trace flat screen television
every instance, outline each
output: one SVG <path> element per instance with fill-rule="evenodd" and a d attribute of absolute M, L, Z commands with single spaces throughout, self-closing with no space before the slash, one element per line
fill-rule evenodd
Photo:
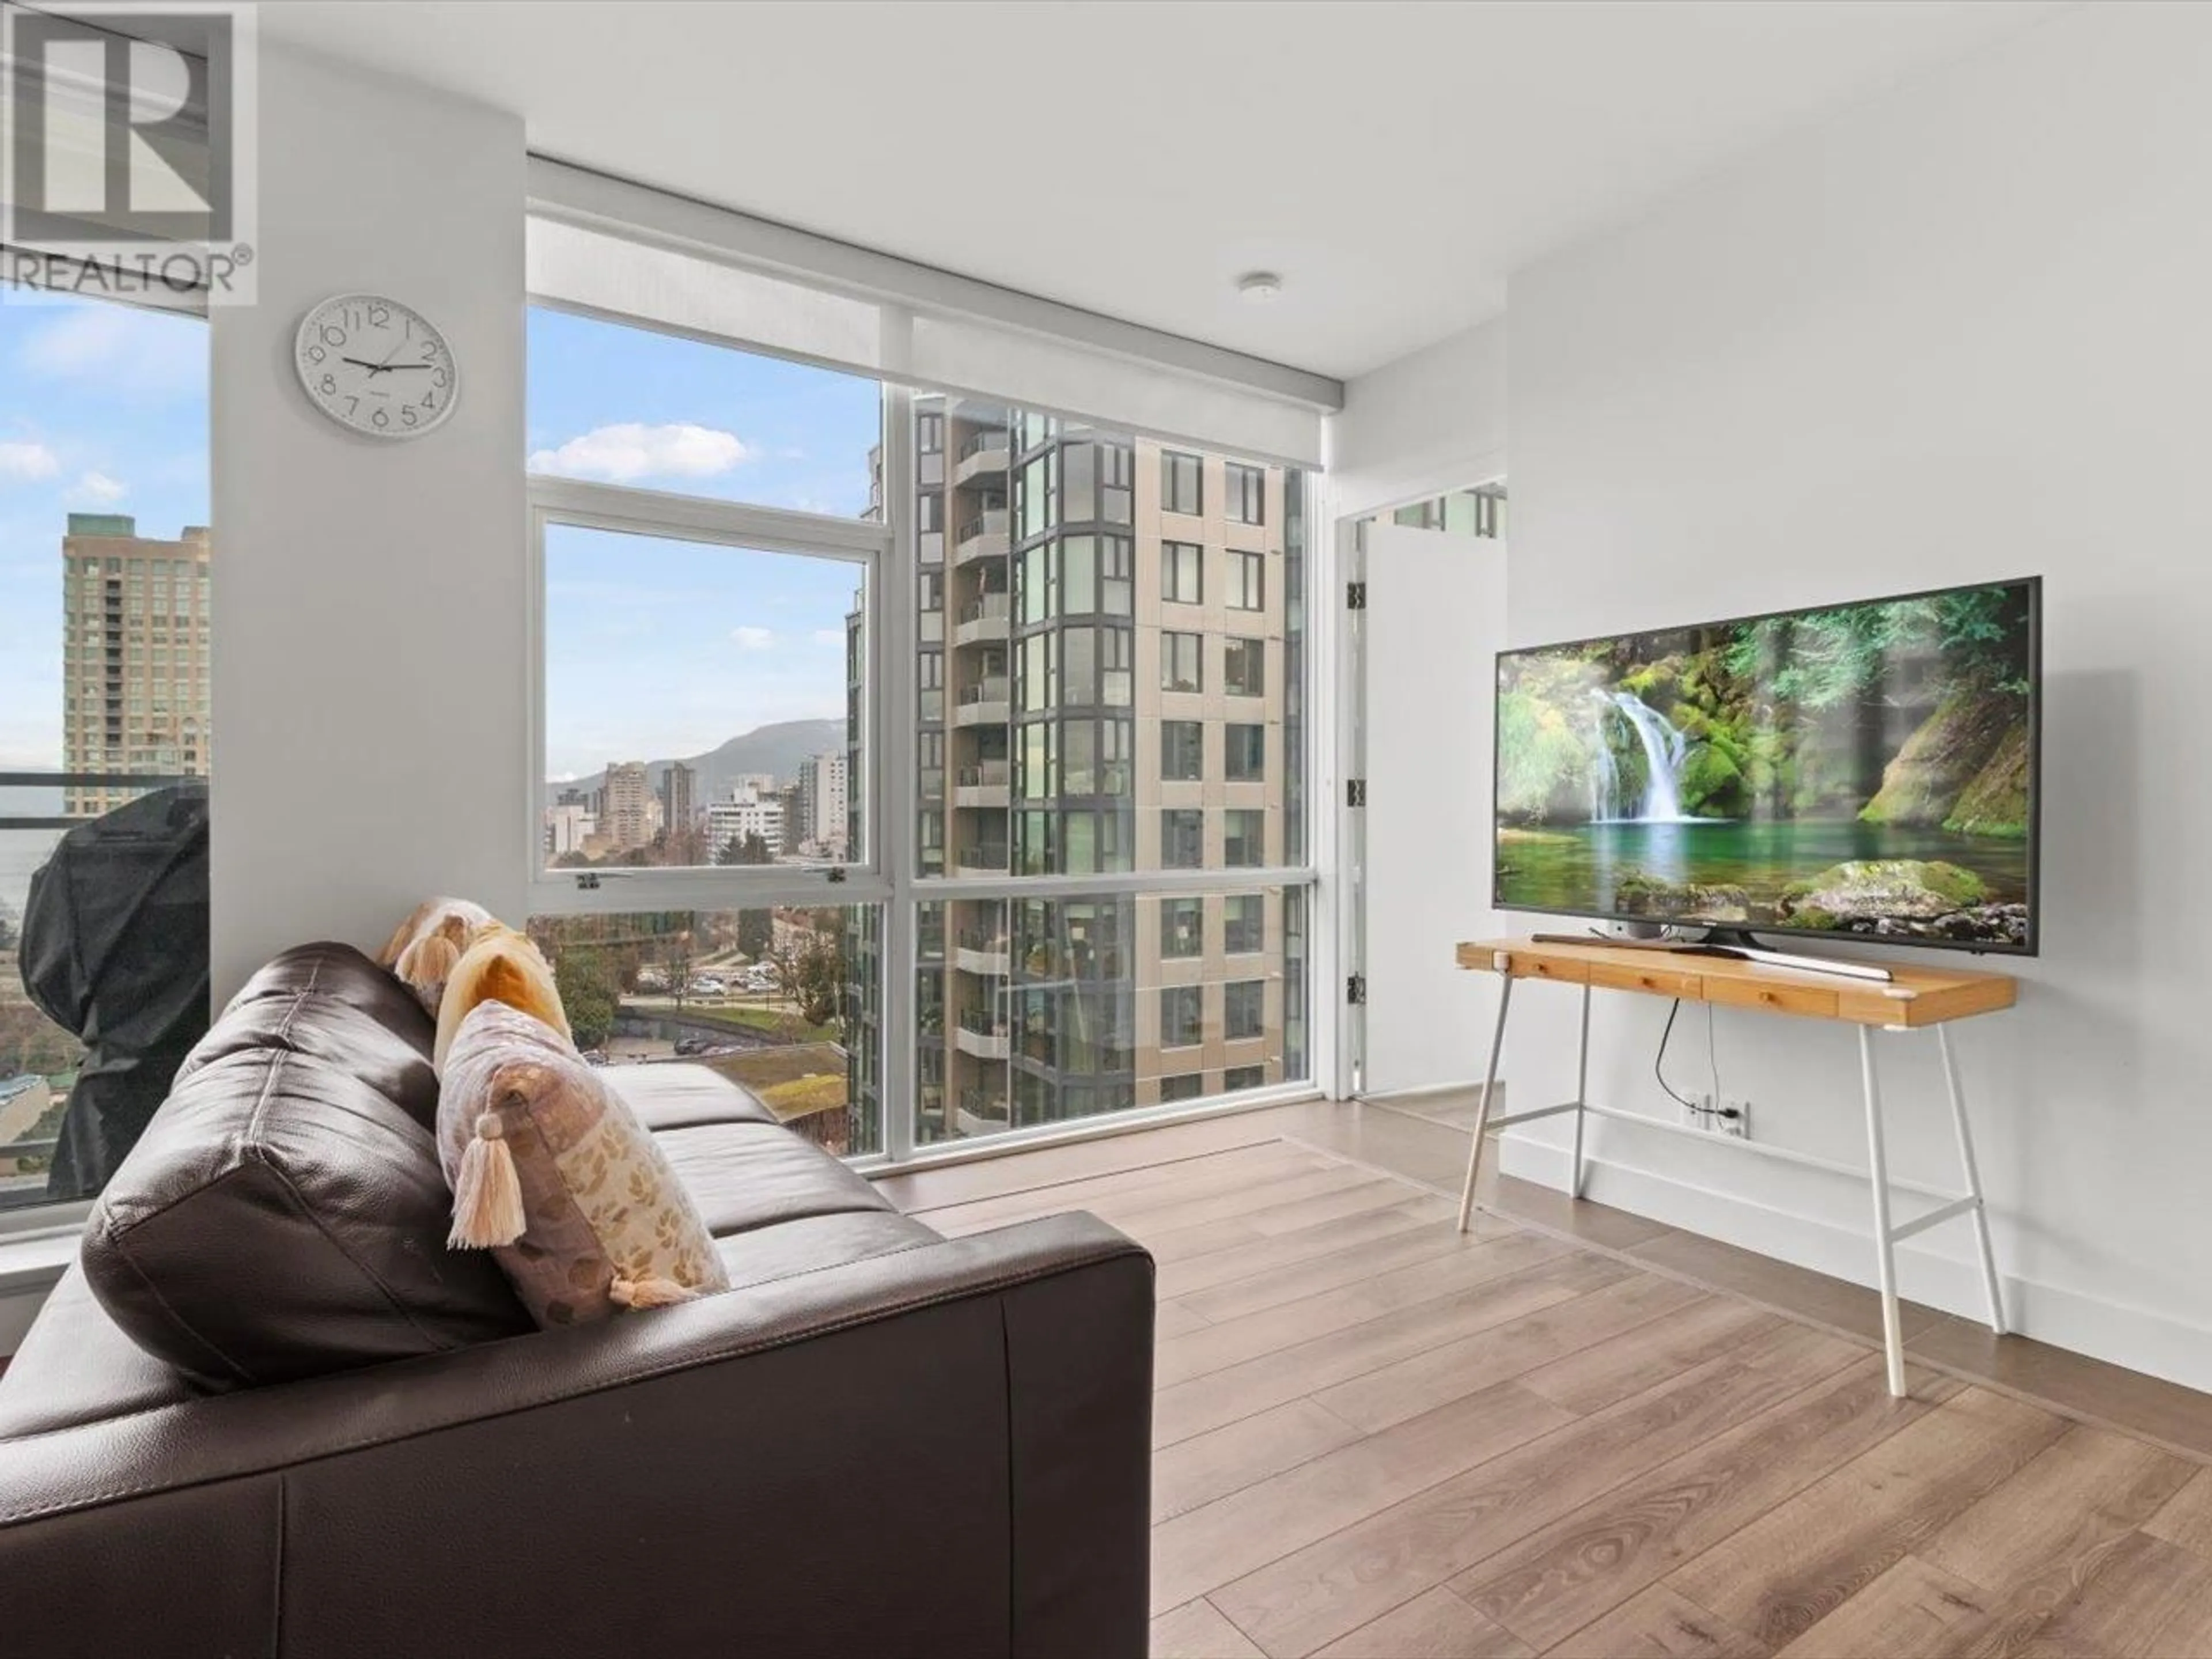
<path fill-rule="evenodd" d="M 2032 577 L 1504 652 L 1497 660 L 1494 902 L 1502 909 L 1778 934 L 1850 937 L 2029 955 L 2037 950 L 2040 579 Z"/>

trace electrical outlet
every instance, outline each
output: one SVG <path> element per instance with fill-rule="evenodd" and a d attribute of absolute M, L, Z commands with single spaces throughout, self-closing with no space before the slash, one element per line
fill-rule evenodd
<path fill-rule="evenodd" d="M 1748 1139 L 1750 1102 L 1723 1097 L 1717 1110 L 1711 1093 L 1699 1091 L 1682 1109 L 1683 1120 L 1688 1126 L 1733 1138 Z"/>

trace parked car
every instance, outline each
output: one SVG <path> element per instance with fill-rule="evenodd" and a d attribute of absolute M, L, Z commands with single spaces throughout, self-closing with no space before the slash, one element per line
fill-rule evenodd
<path fill-rule="evenodd" d="M 708 975 L 693 977 L 688 988 L 688 994 L 696 996 L 720 996 L 726 994 L 726 983 L 720 978 Z"/>
<path fill-rule="evenodd" d="M 688 1057 L 704 1054 L 713 1046 L 711 1040 L 704 1036 L 692 1036 L 678 1039 L 673 1047 L 676 1055 Z"/>

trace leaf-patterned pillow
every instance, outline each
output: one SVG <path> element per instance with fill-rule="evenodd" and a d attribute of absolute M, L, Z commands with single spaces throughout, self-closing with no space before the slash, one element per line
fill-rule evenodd
<path fill-rule="evenodd" d="M 622 1309 L 662 1305 L 727 1287 L 726 1276 L 702 1216 L 652 1135 L 553 1027 L 499 1000 L 486 1000 L 467 1012 L 445 1060 L 439 1109 L 438 1140 L 442 1167 L 455 1194 L 453 1247 L 489 1248 L 540 1328 L 603 1320 Z"/>

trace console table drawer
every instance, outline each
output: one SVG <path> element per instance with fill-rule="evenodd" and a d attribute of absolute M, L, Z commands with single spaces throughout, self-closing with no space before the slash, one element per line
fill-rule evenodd
<path fill-rule="evenodd" d="M 1667 967 L 1627 967 L 1602 963 L 1592 963 L 1589 971 L 1589 983 L 1595 988 L 1658 994 L 1686 1000 L 1701 1000 L 1705 994 L 1702 975 Z"/>
<path fill-rule="evenodd" d="M 1548 957 L 1536 952 L 1516 952 L 1510 954 L 1509 974 L 1516 978 L 1540 978 L 1560 982 L 1587 983 L 1591 975 L 1591 965 L 1581 960 Z"/>
<path fill-rule="evenodd" d="M 1705 994 L 1709 1001 L 1783 1013 L 1833 1018 L 1838 1014 L 1838 992 L 1817 986 L 1782 981 L 1771 982 L 1713 976 L 1705 980 Z"/>

